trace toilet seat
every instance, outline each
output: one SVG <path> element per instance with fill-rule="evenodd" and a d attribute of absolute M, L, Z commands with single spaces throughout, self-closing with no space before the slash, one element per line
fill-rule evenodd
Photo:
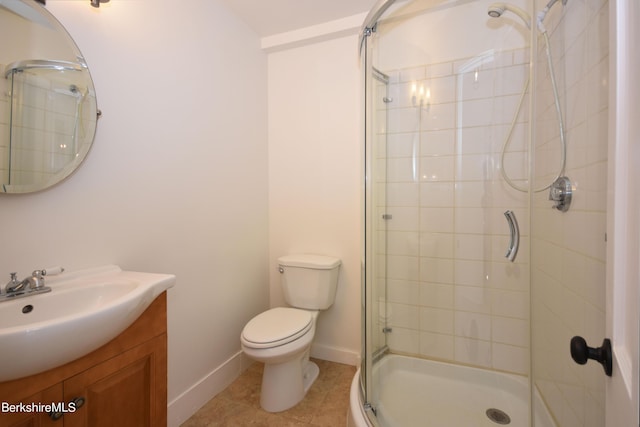
<path fill-rule="evenodd" d="M 258 315 L 248 322 L 242 333 L 243 344 L 253 348 L 268 348 L 280 346 L 296 340 L 307 333 L 313 327 L 313 317 L 311 312 L 294 308 L 278 307 L 269 310 Z"/>

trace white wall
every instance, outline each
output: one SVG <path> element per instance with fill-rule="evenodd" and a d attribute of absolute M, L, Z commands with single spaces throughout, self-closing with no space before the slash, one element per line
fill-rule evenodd
<path fill-rule="evenodd" d="M 337 256 L 343 260 L 335 305 L 319 316 L 312 355 L 330 360 L 355 364 L 360 354 L 360 284 L 361 202 L 361 90 L 359 60 L 357 53 L 357 36 L 349 36 L 268 54 L 269 140 L 269 246 L 270 298 L 272 306 L 284 305 L 276 259 L 281 255 L 293 253 L 317 253 Z"/>
<path fill-rule="evenodd" d="M 177 285 L 169 291 L 169 377 L 170 425 L 175 425 L 208 399 L 223 383 L 239 373 L 240 330 L 251 317 L 268 307 L 267 234 L 266 56 L 260 49 L 260 39 L 217 2 L 208 0 L 170 1 L 113 1 L 95 10 L 88 1 L 49 0 L 46 6 L 66 27 L 77 42 L 91 69 L 103 118 L 99 122 L 94 148 L 78 172 L 65 182 L 45 192 L 29 195 L 0 197 L 0 231 L 3 243 L 0 249 L 0 274 L 18 271 L 21 277 L 36 268 L 60 264 L 70 270 L 110 263 L 118 264 L 126 269 L 177 274 Z"/>

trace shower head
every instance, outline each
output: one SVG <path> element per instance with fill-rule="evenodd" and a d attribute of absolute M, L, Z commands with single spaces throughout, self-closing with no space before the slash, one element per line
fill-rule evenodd
<path fill-rule="evenodd" d="M 498 7 L 498 5 L 492 4 L 488 9 L 488 15 L 493 18 L 498 18 L 503 14 L 505 10 L 502 8 Z"/>
<path fill-rule="evenodd" d="M 502 16 L 506 12 L 504 11 L 509 11 L 519 16 L 523 21 L 529 29 L 531 20 L 530 15 L 525 11 L 517 6 L 505 3 L 494 3 L 489 6 L 488 11 L 488 15 L 493 18 L 498 18 Z"/>

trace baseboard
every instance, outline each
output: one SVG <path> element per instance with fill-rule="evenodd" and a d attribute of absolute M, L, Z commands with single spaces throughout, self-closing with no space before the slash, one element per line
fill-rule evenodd
<path fill-rule="evenodd" d="M 311 347 L 311 357 L 329 361 L 339 363 L 355 366 L 359 366 L 360 362 L 360 354 L 351 350 L 313 343 Z"/>
<path fill-rule="evenodd" d="M 240 351 L 234 355 L 217 368 L 204 377 L 174 399 L 168 405 L 168 427 L 178 427 L 206 403 L 232 383 L 252 362 Z"/>

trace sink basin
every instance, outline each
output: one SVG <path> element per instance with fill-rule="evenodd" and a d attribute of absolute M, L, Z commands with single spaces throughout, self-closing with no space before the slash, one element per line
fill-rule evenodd
<path fill-rule="evenodd" d="M 59 366 L 83 356 L 105 344 L 122 332 L 138 318 L 157 296 L 175 284 L 175 275 L 125 271 L 113 265 L 46 277 L 46 285 L 52 288 L 51 292 L 25 297 L 11 301 L 0 302 L 0 382 L 7 381 L 31 375 Z"/>

